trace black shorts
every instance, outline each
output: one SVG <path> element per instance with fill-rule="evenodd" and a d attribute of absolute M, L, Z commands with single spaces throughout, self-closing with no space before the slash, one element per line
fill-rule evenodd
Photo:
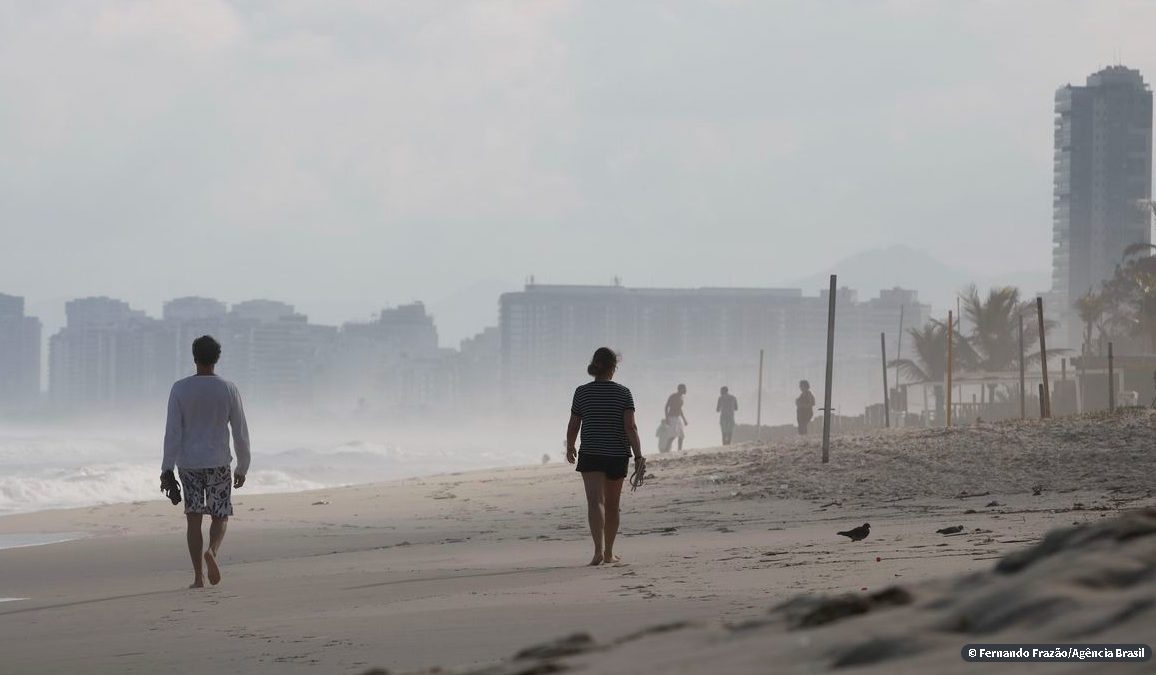
<path fill-rule="evenodd" d="M 603 472 L 609 480 L 625 479 L 629 465 L 629 456 L 615 456 L 595 455 L 579 452 L 576 469 L 579 472 Z"/>

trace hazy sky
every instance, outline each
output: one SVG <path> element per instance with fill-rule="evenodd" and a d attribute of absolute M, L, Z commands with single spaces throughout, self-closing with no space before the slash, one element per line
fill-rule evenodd
<path fill-rule="evenodd" d="M 496 315 L 496 293 L 536 274 L 538 281 L 604 283 L 619 275 L 630 285 L 773 285 L 818 271 L 857 251 L 899 242 L 920 248 L 950 265 L 989 276 L 1050 265 L 1052 104 L 1055 87 L 1119 60 L 1156 80 L 1156 2 L 904 2 L 814 1 L 625 2 L 301 0 L 0 1 L 0 292 L 22 294 L 43 311 L 67 297 L 106 293 L 155 312 L 165 298 L 194 294 L 234 301 L 257 297 L 287 300 L 318 321 L 334 323 L 417 298 L 442 308 L 442 337 L 454 341 Z"/>

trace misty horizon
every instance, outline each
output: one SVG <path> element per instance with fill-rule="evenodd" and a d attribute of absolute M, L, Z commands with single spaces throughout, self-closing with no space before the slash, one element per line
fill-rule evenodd
<path fill-rule="evenodd" d="M 437 4 L 425 8 L 329 2 L 324 11 L 275 7 L 259 12 L 244 3 L 95 4 L 65 10 L 25 4 L 8 8 L 1 34 L 8 57 L 0 68 L 8 114 L 0 123 L 9 162 L 0 165 L 0 218 L 12 235 L 0 256 L 0 291 L 25 297 L 51 331 L 63 300 L 90 295 L 115 296 L 155 314 L 165 298 L 195 295 L 234 301 L 257 297 L 283 299 L 323 324 L 368 317 L 381 308 L 422 299 L 437 315 L 448 345 L 479 330 L 494 309 L 478 300 L 519 288 L 529 275 L 550 283 L 608 283 L 617 276 L 633 287 L 784 287 L 858 253 L 903 244 L 964 271 L 976 281 L 1011 276 L 1029 293 L 1045 290 L 1029 282 L 1049 268 L 1053 94 L 1111 61 L 1156 73 L 1156 58 L 1145 47 L 1156 10 L 1140 6 L 1016 4 L 993 20 L 982 7 L 894 2 L 848 7 L 835 15 L 810 5 L 664 5 L 660 11 L 617 7 L 611 30 L 596 5 Z M 30 62 L 54 70 L 53 87 L 28 74 Z M 646 44 L 635 39 L 653 25 L 665 39 Z"/>
<path fill-rule="evenodd" d="M 829 273 L 839 274 L 839 285 L 856 291 L 861 299 L 873 297 L 881 290 L 900 288 L 918 291 L 921 301 L 931 305 L 933 312 L 942 313 L 955 307 L 955 299 L 969 284 L 984 288 L 1006 286 L 1018 287 L 1029 296 L 1046 292 L 1049 270 L 1014 270 L 990 276 L 977 275 L 935 259 L 925 251 L 901 245 L 866 250 L 802 277 L 751 287 L 764 288 L 798 289 L 806 296 L 816 297 L 825 291 Z M 194 293 L 185 297 L 211 298 L 231 305 L 257 299 L 289 303 L 315 323 L 338 326 L 348 323 L 372 321 L 384 309 L 415 303 L 422 303 L 437 323 L 440 347 L 457 349 L 460 343 L 497 324 L 497 299 L 502 293 L 519 291 L 527 284 L 596 286 L 634 285 L 620 275 L 610 279 L 575 279 L 567 281 L 530 274 L 520 281 L 509 285 L 491 279 L 468 285 L 448 296 L 432 299 L 421 297 L 380 305 L 361 315 L 340 317 L 325 309 L 330 304 L 323 302 L 318 312 L 301 305 L 292 298 L 279 296 L 261 297 L 246 295 L 243 289 L 237 289 L 233 297 L 226 298 Z M 92 293 L 83 293 L 73 296 L 49 299 L 25 298 L 28 314 L 43 321 L 45 341 L 64 325 L 64 305 L 71 300 L 89 297 L 110 297 Z M 154 305 L 138 302 L 131 297 L 114 297 L 151 316 L 160 317 L 164 303 L 178 298 L 161 298 Z M 670 288 L 727 288 L 731 286 L 707 282 Z M 897 266 L 902 262 L 913 262 L 911 267 Z M 484 318 L 487 306 L 492 310 L 488 319 Z M 922 289 L 916 285 L 919 280 L 925 281 Z"/>

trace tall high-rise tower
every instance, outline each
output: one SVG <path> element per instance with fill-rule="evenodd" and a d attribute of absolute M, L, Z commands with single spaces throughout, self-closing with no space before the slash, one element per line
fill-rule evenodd
<path fill-rule="evenodd" d="M 1128 245 L 1151 242 L 1152 153 L 1153 95 L 1138 71 L 1121 66 L 1111 66 L 1089 76 L 1085 86 L 1066 85 L 1058 89 L 1055 98 L 1053 251 L 1053 298 L 1064 327 L 1062 335 L 1068 348 L 1080 348 L 1080 325 L 1071 306 L 1078 298 L 1112 276 Z"/>

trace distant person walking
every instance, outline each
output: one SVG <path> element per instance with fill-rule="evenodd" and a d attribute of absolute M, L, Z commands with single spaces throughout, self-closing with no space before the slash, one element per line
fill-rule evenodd
<path fill-rule="evenodd" d="M 689 424 L 684 413 L 685 397 L 687 390 L 686 384 L 679 384 L 676 392 L 668 397 L 665 407 L 664 416 L 669 428 L 668 433 L 670 438 L 662 451 L 667 453 L 670 449 L 674 439 L 677 438 L 679 451 L 683 450 L 685 435 L 684 427 Z"/>
<path fill-rule="evenodd" d="M 617 368 L 618 357 L 610 348 L 602 347 L 595 352 L 587 370 L 594 380 L 575 389 L 566 437 L 568 463 L 577 463 L 576 470 L 582 473 L 588 508 L 588 521 L 594 545 L 594 555 L 589 565 L 620 562 L 614 552 L 614 545 L 620 522 L 620 497 L 632 450 L 637 466 L 644 467 L 644 459 L 635 419 L 635 406 L 630 389 L 612 381 Z M 574 445 L 581 434 L 581 449 Z"/>
<path fill-rule="evenodd" d="M 226 532 L 228 520 L 232 514 L 231 489 L 243 487 L 250 462 L 250 448 L 248 430 L 240 395 L 234 384 L 217 376 L 214 371 L 221 353 L 221 345 L 208 335 L 196 339 L 191 345 L 197 374 L 177 381 L 172 387 L 169 399 L 161 478 L 163 491 L 174 483 L 173 468 L 178 470 L 184 493 L 188 548 L 194 570 L 194 581 L 190 588 L 203 588 L 206 570 L 209 584 L 220 583 L 221 575 L 217 556 Z M 204 548 L 201 522 L 206 514 L 211 518 L 208 548 Z M 236 472 L 231 471 L 230 428 L 237 457 Z"/>
<path fill-rule="evenodd" d="M 806 435 L 808 431 L 808 427 L 809 423 L 813 417 L 813 413 L 816 402 L 814 396 L 810 390 L 810 384 L 806 379 L 799 382 L 800 395 L 795 400 L 797 416 L 798 430 L 799 435 Z"/>
<path fill-rule="evenodd" d="M 720 424 L 722 436 L 722 442 L 724 446 L 731 444 L 734 430 L 736 425 L 735 420 L 735 413 L 738 409 L 737 398 L 730 394 L 727 385 L 720 388 L 720 395 L 716 407 L 716 411 L 720 416 Z"/>

